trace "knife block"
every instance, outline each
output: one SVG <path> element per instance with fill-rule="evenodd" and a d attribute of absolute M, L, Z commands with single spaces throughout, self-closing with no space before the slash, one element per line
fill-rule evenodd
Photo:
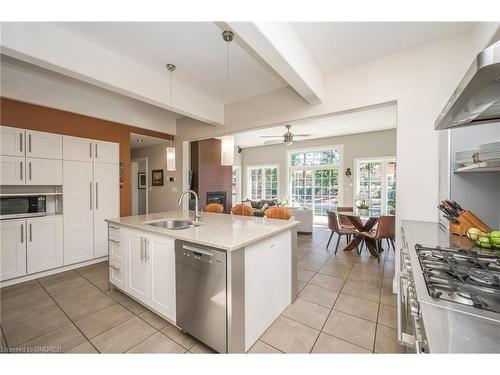
<path fill-rule="evenodd" d="M 459 224 L 450 223 L 450 232 L 456 235 L 465 236 L 467 232 L 470 228 L 477 228 L 483 232 L 487 233 L 492 231 L 492 229 L 478 218 L 475 214 L 470 211 L 466 210 L 456 218 L 459 222 Z"/>

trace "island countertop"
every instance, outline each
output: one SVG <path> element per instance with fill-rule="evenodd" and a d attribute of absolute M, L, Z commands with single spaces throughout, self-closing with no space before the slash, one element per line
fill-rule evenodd
<path fill-rule="evenodd" d="M 172 238 L 177 239 L 230 251 L 242 248 L 250 244 L 275 235 L 279 233 L 293 228 L 297 226 L 299 222 L 292 220 L 282 220 L 248 216 L 244 216 L 225 214 L 218 214 L 205 212 L 199 222 L 202 225 L 180 230 L 175 230 L 160 228 L 148 225 L 146 223 L 168 219 L 175 219 L 194 220 L 194 212 L 188 211 L 168 211 L 158 213 L 107 219 L 107 223 L 112 223 L 148 232 L 164 235 Z"/>

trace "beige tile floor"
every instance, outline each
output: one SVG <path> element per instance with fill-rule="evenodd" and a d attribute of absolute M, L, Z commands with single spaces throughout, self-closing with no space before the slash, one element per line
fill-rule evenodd
<path fill-rule="evenodd" d="M 110 291 L 107 279 L 108 268 L 104 262 L 1 289 L 0 337 L 2 351 L 22 352 L 119 353 L 210 353 L 212 350 L 118 291 Z M 391 291 L 392 276 L 394 272 L 394 256 L 392 251 L 386 251 L 380 264 L 365 251 L 361 256 L 339 250 L 337 256 L 333 256 L 332 248 L 328 254 L 325 249 L 329 233 L 325 227 L 315 227 L 313 235 L 298 235 L 298 260 L 299 296 L 268 329 L 248 352 L 253 353 L 396 353 L 405 351 L 396 341 L 395 297 Z"/>

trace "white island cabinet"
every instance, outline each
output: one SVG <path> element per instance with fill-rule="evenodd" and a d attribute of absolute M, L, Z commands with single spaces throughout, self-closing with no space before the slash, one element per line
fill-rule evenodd
<path fill-rule="evenodd" d="M 296 248 L 296 228 L 298 222 L 281 220 L 206 213 L 196 226 L 179 230 L 162 229 L 148 224 L 166 219 L 192 220 L 192 214 L 182 211 L 169 212 L 120 218 L 108 220 L 108 243 L 110 274 L 109 279 L 111 284 L 172 323 L 209 345 L 210 338 L 203 337 L 204 333 L 211 330 L 202 328 L 214 325 L 214 314 L 222 313 L 223 325 L 227 331 L 223 345 L 211 345 L 220 352 L 241 353 L 247 352 L 265 331 L 297 296 Z M 203 258 L 203 254 L 209 256 L 203 261 L 221 265 L 225 268 L 221 275 L 225 290 L 220 289 L 219 276 L 204 277 L 205 272 L 212 268 L 186 263 L 190 251 L 194 260 Z M 186 316 L 192 316 L 198 306 L 203 313 L 197 313 L 195 324 L 186 327 Z M 182 296 L 196 296 L 200 301 L 187 300 Z M 192 279 L 178 276 L 192 274 Z M 211 258 L 214 251 L 222 255 Z M 216 306 L 213 310 L 207 309 L 208 305 Z M 217 283 L 212 292 L 208 291 Z"/>

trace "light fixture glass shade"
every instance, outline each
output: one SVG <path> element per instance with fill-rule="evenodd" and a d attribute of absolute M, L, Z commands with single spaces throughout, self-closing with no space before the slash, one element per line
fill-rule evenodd
<path fill-rule="evenodd" d="M 175 171 L 176 169 L 175 151 L 175 147 L 166 147 L 166 153 L 167 167 L 167 171 Z"/>
<path fill-rule="evenodd" d="M 226 135 L 228 136 L 223 136 L 221 140 L 221 165 L 224 166 L 232 166 L 234 162 L 234 136 L 230 136 Z"/>

